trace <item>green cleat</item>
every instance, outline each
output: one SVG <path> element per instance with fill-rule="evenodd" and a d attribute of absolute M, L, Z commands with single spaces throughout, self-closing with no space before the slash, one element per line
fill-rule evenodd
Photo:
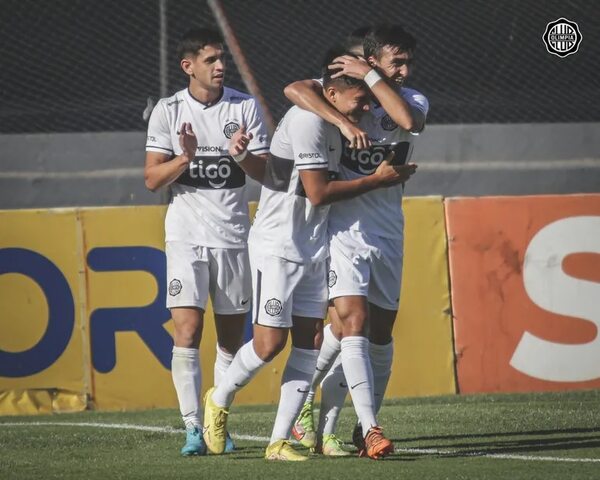
<path fill-rule="evenodd" d="M 333 434 L 323 434 L 322 444 L 316 449 L 325 456 L 338 457 L 350 456 L 351 454 L 349 451 L 345 450 L 343 442 Z"/>
<path fill-rule="evenodd" d="M 268 446 L 265 453 L 265 457 L 267 460 L 288 461 L 305 461 L 309 459 L 307 456 L 302 455 L 294 450 L 291 445 L 289 441 L 283 440 L 279 440 Z"/>
<path fill-rule="evenodd" d="M 292 436 L 303 446 L 310 449 L 314 449 L 317 442 L 317 435 L 314 427 L 313 414 L 312 410 L 313 406 L 312 402 L 305 402 L 299 415 L 292 429 Z"/>
<path fill-rule="evenodd" d="M 212 394 L 215 388 L 213 387 L 207 391 L 204 399 L 205 403 L 204 408 L 204 432 L 203 437 L 209 451 L 214 454 L 221 454 L 225 451 L 227 434 L 226 429 L 227 420 L 229 411 L 226 408 L 217 406 L 212 400 Z"/>

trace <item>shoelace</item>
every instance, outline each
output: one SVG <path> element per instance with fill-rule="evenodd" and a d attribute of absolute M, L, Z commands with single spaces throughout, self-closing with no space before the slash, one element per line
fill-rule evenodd
<path fill-rule="evenodd" d="M 215 433 L 220 434 L 224 432 L 226 423 L 227 413 L 224 411 L 220 411 L 218 415 L 215 420 L 215 426 L 214 424 Z"/>

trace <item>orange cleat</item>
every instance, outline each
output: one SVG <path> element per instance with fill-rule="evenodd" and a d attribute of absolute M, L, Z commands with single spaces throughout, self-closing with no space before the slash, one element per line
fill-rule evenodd
<path fill-rule="evenodd" d="M 365 438 L 365 447 L 367 456 L 372 459 L 380 459 L 393 452 L 394 452 L 394 446 L 392 442 L 383 435 L 382 428 L 378 426 L 369 429 Z"/>

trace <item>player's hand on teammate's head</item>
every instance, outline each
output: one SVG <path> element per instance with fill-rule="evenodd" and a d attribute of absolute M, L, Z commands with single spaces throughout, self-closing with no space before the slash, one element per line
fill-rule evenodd
<path fill-rule="evenodd" d="M 250 132 L 246 132 L 246 127 L 243 125 L 235 132 L 230 141 L 229 147 L 229 151 L 230 155 L 235 156 L 239 155 L 246 151 L 249 143 L 252 139 L 254 135 Z"/>
<path fill-rule="evenodd" d="M 358 58 L 348 55 L 344 55 L 334 59 L 328 68 L 335 71 L 331 76 L 332 80 L 343 75 L 361 80 L 363 80 L 365 76 L 372 68 L 363 57 Z"/>
<path fill-rule="evenodd" d="M 371 143 L 367 133 L 361 129 L 355 124 L 349 121 L 347 121 L 338 126 L 343 136 L 349 140 L 349 147 L 353 149 L 365 149 L 370 147 Z"/>
<path fill-rule="evenodd" d="M 197 139 L 193 131 L 191 123 L 183 122 L 178 132 L 179 136 L 179 143 L 184 155 L 190 160 L 194 158 L 197 148 Z"/>

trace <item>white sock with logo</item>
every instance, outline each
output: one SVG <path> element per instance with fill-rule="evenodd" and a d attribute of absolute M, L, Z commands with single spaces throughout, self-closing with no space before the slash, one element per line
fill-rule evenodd
<path fill-rule="evenodd" d="M 171 365 L 172 377 L 178 399 L 181 415 L 186 428 L 191 428 L 196 427 L 201 428 L 202 420 L 200 401 L 201 383 L 201 372 L 199 356 L 199 349 L 179 347 L 174 346 L 172 352 L 172 361 Z"/>
<path fill-rule="evenodd" d="M 344 403 L 348 391 L 348 387 L 342 365 L 341 355 L 340 354 L 321 383 L 321 401 L 318 431 L 321 434 L 331 434 L 335 433 L 338 418 Z"/>
<path fill-rule="evenodd" d="M 319 354 L 318 350 L 303 349 L 292 347 L 286 366 L 282 376 L 281 391 L 276 418 L 270 441 L 271 444 L 279 440 L 289 440 L 292 427 L 306 399 Z"/>
<path fill-rule="evenodd" d="M 374 390 L 375 412 L 378 413 L 382 404 L 391 373 L 391 369 L 393 358 L 394 346 L 393 341 L 385 345 L 381 345 L 370 343 L 369 348 L 370 357 L 373 370 L 374 384 Z"/>
<path fill-rule="evenodd" d="M 231 364 L 233 360 L 234 356 L 231 354 L 224 351 L 217 343 L 216 348 L 216 357 L 214 367 L 214 386 L 219 385 L 227 370 Z"/>
<path fill-rule="evenodd" d="M 243 345 L 234 357 L 229 367 L 212 394 L 212 399 L 215 404 L 222 407 L 229 408 L 234 399 L 235 393 L 248 383 L 260 370 L 266 364 L 255 352 L 252 340 Z"/>
<path fill-rule="evenodd" d="M 377 425 L 373 393 L 373 374 L 369 357 L 369 342 L 367 338 L 358 336 L 345 337 L 341 341 L 341 352 L 343 368 L 354 407 L 363 429 L 364 436 L 370 428 Z"/>
<path fill-rule="evenodd" d="M 341 346 L 340 342 L 331 331 L 331 325 L 329 324 L 324 327 L 324 337 L 317 361 L 316 367 L 311 382 L 310 391 L 307 397 L 307 401 L 313 401 L 317 386 L 321 383 L 332 367 L 334 363 L 339 357 Z"/>

